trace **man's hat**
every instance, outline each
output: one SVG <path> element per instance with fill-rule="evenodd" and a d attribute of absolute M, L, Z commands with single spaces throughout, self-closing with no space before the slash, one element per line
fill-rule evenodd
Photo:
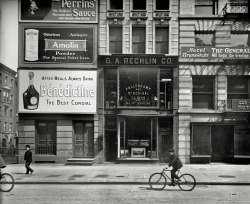
<path fill-rule="evenodd" d="M 30 145 L 26 145 L 26 149 L 27 147 L 30 148 Z"/>

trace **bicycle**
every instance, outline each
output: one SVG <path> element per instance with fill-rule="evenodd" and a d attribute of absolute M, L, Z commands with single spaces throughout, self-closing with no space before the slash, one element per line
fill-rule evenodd
<path fill-rule="evenodd" d="M 149 184 L 152 189 L 157 190 L 161 190 L 165 188 L 167 184 L 170 185 L 171 181 L 171 176 L 168 176 L 166 172 L 168 171 L 171 172 L 171 170 L 166 169 L 168 168 L 163 168 L 163 171 L 161 172 L 152 174 L 149 179 Z M 184 191 L 191 191 L 195 188 L 196 184 L 196 181 L 194 177 L 190 174 L 182 174 L 180 170 L 177 171 L 177 175 L 179 178 L 179 180 L 176 180 L 176 182 L 181 190 Z"/>
<path fill-rule="evenodd" d="M 14 180 L 12 176 L 10 174 L 6 173 L 2 173 L 1 168 L 0 169 L 0 191 L 4 192 L 8 192 L 12 190 L 14 186 Z"/>

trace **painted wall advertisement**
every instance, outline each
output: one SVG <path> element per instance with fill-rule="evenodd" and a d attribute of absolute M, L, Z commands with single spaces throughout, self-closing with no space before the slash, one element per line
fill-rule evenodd
<path fill-rule="evenodd" d="M 39 64 L 39 66 L 47 66 L 48 63 L 53 64 L 59 64 L 60 68 L 62 63 L 73 64 L 80 64 L 81 68 L 84 64 L 87 65 L 93 65 L 96 60 L 96 54 L 95 50 L 97 45 L 95 41 L 96 37 L 96 33 L 95 26 L 75 27 L 60 27 L 52 26 L 38 27 L 22 26 L 22 44 L 20 52 L 23 55 L 19 66 L 27 66 L 27 64 Z"/>
<path fill-rule="evenodd" d="M 97 109 L 97 71 L 90 71 L 85 70 L 81 71 L 76 70 L 72 71 L 58 70 L 46 70 L 46 73 L 44 70 L 32 69 L 27 70 L 19 70 L 18 77 L 19 75 L 19 95 L 18 93 L 19 101 L 19 113 L 59 113 L 82 114 L 95 114 Z"/>
<path fill-rule="evenodd" d="M 20 14 L 19 18 L 21 22 L 35 21 L 48 22 L 59 22 L 82 23 L 98 23 L 98 0 L 19 0 L 19 14 Z"/>
<path fill-rule="evenodd" d="M 205 58 L 209 59 L 213 58 L 236 59 L 250 59 L 250 47 L 182 47 L 181 50 L 181 58 L 188 58 L 186 59 L 193 58 L 200 59 Z"/>

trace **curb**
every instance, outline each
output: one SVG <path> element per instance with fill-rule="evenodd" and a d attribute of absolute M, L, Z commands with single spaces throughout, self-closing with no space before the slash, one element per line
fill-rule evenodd
<path fill-rule="evenodd" d="M 83 182 L 46 182 L 35 182 L 37 181 L 31 182 L 22 182 L 20 181 L 16 182 L 15 180 L 15 184 L 20 185 L 18 184 L 22 185 L 29 184 L 34 185 L 38 184 L 39 185 L 45 184 L 50 185 L 54 184 L 55 185 L 67 184 L 72 185 L 108 185 L 149 185 L 149 183 L 147 182 Z M 196 185 L 245 185 L 250 185 L 250 183 L 245 183 L 236 182 L 238 183 L 216 182 L 196 182 Z"/>

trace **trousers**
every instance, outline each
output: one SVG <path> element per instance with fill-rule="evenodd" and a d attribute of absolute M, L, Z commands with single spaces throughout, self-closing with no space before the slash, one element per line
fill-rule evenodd
<path fill-rule="evenodd" d="M 26 170 L 26 174 L 29 174 L 29 172 L 33 172 L 33 170 L 30 166 L 31 162 L 27 162 L 27 160 L 25 164 Z"/>

